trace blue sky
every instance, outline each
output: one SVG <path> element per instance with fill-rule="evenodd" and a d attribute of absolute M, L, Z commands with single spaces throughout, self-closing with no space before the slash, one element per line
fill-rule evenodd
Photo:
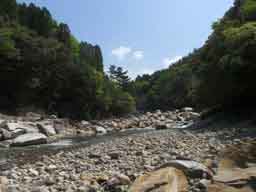
<path fill-rule="evenodd" d="M 227 9 L 233 4 L 233 0 L 197 0 L 193 1 L 187 0 L 72 0 L 18 0 L 18 2 L 33 2 L 37 5 L 47 7 L 58 22 L 63 22 L 68 24 L 72 32 L 78 40 L 100 45 L 103 52 L 105 69 L 112 64 L 120 66 L 129 71 L 131 76 L 134 77 L 139 74 L 148 73 L 168 67 L 169 64 L 186 55 L 203 44 L 211 32 L 211 24 L 219 18 L 221 18 Z"/>

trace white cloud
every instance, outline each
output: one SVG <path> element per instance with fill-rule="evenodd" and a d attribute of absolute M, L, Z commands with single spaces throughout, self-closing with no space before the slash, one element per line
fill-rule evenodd
<path fill-rule="evenodd" d="M 144 52 L 142 51 L 134 51 L 133 54 L 133 58 L 137 59 L 135 60 L 140 60 L 144 58 Z"/>
<path fill-rule="evenodd" d="M 181 59 L 182 59 L 182 56 L 176 56 L 172 58 L 170 58 L 168 57 L 163 59 L 163 63 L 164 67 L 169 67 L 170 65 L 175 63 Z"/>
<path fill-rule="evenodd" d="M 123 46 L 119 46 L 121 47 L 112 50 L 112 55 L 116 56 L 119 60 L 123 60 L 125 57 L 131 53 L 132 49 L 128 47 Z"/>

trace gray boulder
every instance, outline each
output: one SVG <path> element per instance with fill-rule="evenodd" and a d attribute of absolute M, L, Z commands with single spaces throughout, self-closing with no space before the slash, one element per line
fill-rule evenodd
<path fill-rule="evenodd" d="M 11 132 L 12 136 L 12 138 L 13 138 L 17 137 L 26 133 L 26 130 L 24 129 L 17 129 Z"/>
<path fill-rule="evenodd" d="M 2 127 L 9 131 L 13 131 L 17 129 L 22 129 L 26 126 L 23 125 L 23 123 L 19 122 L 18 123 L 6 122 L 4 126 Z"/>
<path fill-rule="evenodd" d="M 39 131 L 47 136 L 51 136 L 56 135 L 56 131 L 54 127 L 54 125 L 47 121 L 48 122 L 42 122 L 37 124 Z"/>
<path fill-rule="evenodd" d="M 1 140 L 5 140 L 12 139 L 12 133 L 9 131 L 4 129 L 0 129 L 1 136 L 2 134 Z"/>
<path fill-rule="evenodd" d="M 47 142 L 47 137 L 44 135 L 40 133 L 26 133 L 28 134 L 21 135 L 17 137 L 14 139 L 12 144 L 10 145 L 13 146 L 26 146 L 31 145 L 46 144 Z"/>

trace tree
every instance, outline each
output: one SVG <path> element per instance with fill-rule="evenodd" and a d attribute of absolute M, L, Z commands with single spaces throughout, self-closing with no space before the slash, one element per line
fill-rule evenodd
<path fill-rule="evenodd" d="M 7 16 L 11 19 L 15 19 L 17 16 L 17 5 L 16 0 L 1 0 L 0 7 L 0 15 L 3 16 Z"/>
<path fill-rule="evenodd" d="M 62 42 L 66 47 L 70 47 L 71 32 L 68 25 L 63 23 L 60 23 L 59 27 L 58 25 L 57 36 L 58 40 Z"/>
<path fill-rule="evenodd" d="M 125 90 L 126 92 L 129 87 L 131 80 L 129 76 L 128 75 L 128 71 L 124 71 L 122 67 L 117 67 L 113 65 L 111 65 L 109 69 L 109 71 L 110 77 L 113 82 L 118 83 L 116 84 L 124 90 Z"/>

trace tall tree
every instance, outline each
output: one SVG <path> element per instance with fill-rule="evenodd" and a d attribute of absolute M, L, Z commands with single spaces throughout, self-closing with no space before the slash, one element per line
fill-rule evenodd
<path fill-rule="evenodd" d="M 10 18 L 11 19 L 13 19 L 17 17 L 17 5 L 16 0 L 1 0 L 0 5 L 0 15 L 2 16 L 6 16 Z"/>
<path fill-rule="evenodd" d="M 109 69 L 109 72 L 111 80 L 117 83 L 117 85 L 121 87 L 123 90 L 127 91 L 128 88 L 131 81 L 130 77 L 128 75 L 128 71 L 124 71 L 122 67 L 116 67 L 115 65 L 111 65 Z"/>

